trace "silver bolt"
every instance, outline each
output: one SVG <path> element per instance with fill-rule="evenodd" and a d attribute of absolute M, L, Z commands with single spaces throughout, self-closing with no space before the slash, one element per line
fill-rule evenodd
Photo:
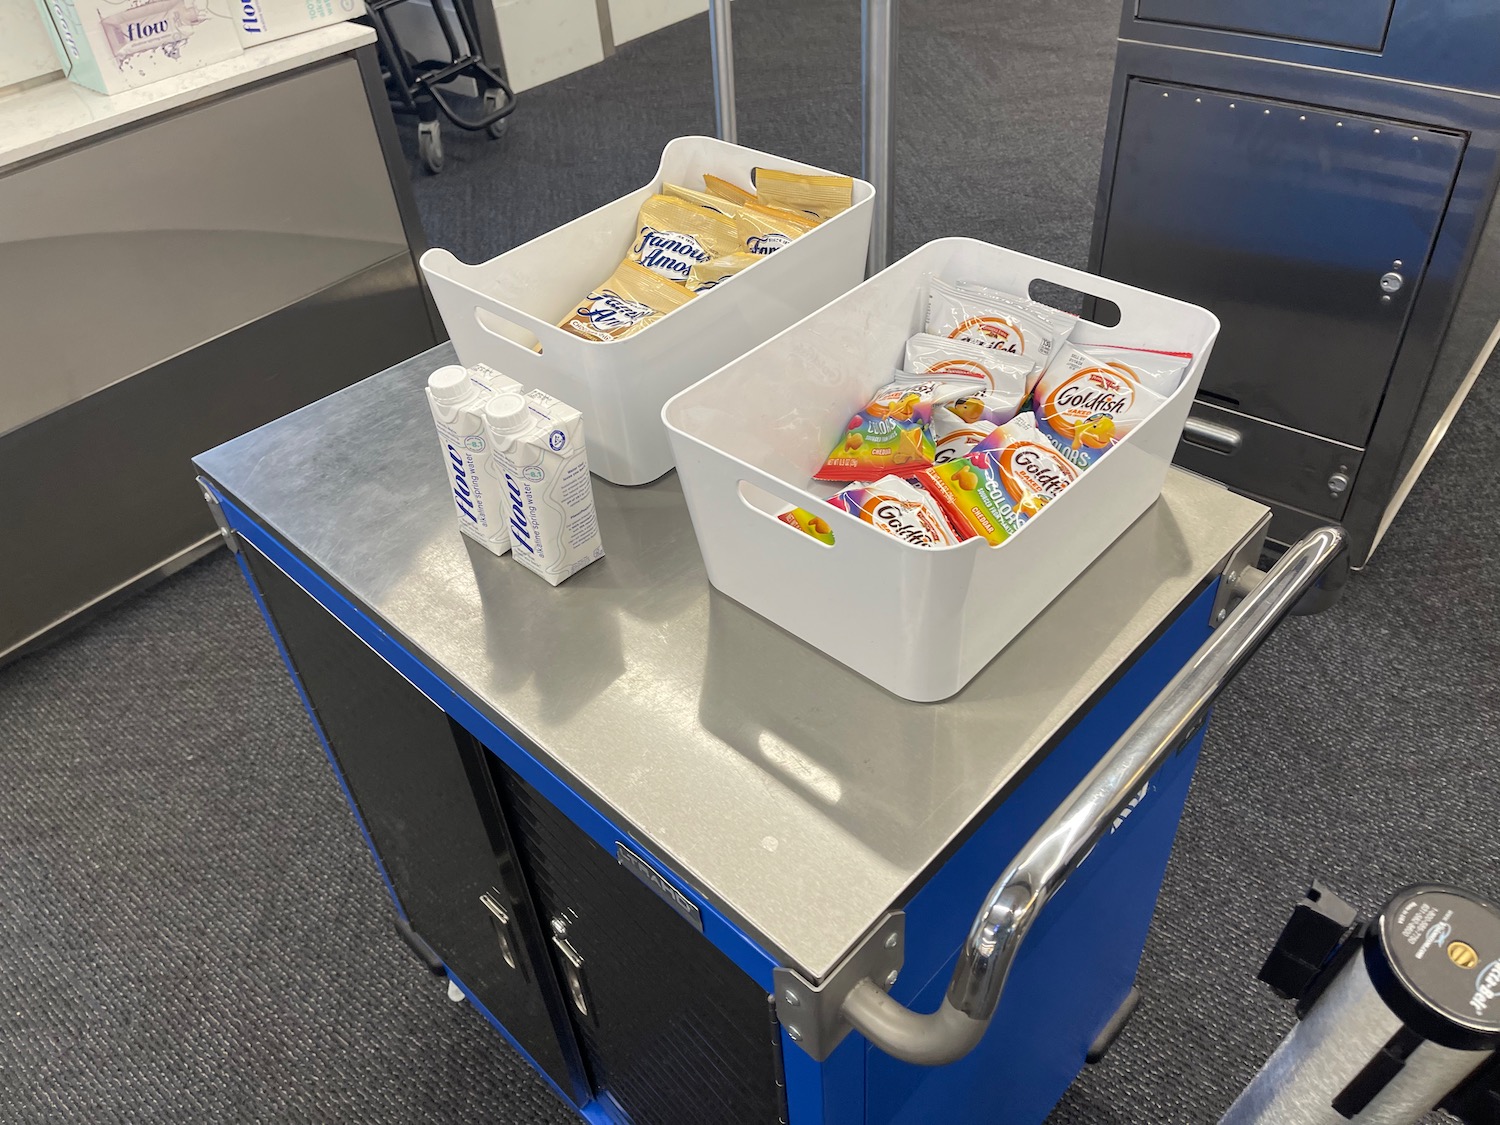
<path fill-rule="evenodd" d="M 1239 576 L 1239 572 L 1236 570 L 1231 570 L 1224 575 L 1224 580 L 1228 585 L 1233 586 L 1238 582 Z"/>
<path fill-rule="evenodd" d="M 1227 608 L 1222 608 L 1217 611 L 1215 618 L 1215 624 L 1221 624 L 1226 620 L 1228 613 Z"/>
<path fill-rule="evenodd" d="M 892 986 L 897 982 L 899 974 L 897 970 L 893 970 L 888 973 L 885 979 L 885 983 L 888 988 Z"/>
<path fill-rule="evenodd" d="M 567 933 L 567 926 L 565 921 L 559 917 L 554 917 L 551 921 L 551 927 L 552 931 L 556 936 L 565 937 Z"/>
<path fill-rule="evenodd" d="M 800 1006 L 801 1002 L 800 996 L 793 990 L 789 988 L 783 992 L 783 1000 L 785 1004 L 792 1007 L 796 1007 Z"/>
<path fill-rule="evenodd" d="M 1341 471 L 1335 473 L 1328 478 L 1327 486 L 1332 494 L 1337 495 L 1345 491 L 1349 486 L 1350 480 L 1346 473 Z"/>
<path fill-rule="evenodd" d="M 894 950 L 899 943 L 899 938 L 897 934 L 893 932 L 886 937 L 884 944 L 885 948 L 889 950 Z"/>
<path fill-rule="evenodd" d="M 794 1025 L 786 1025 L 786 1031 L 789 1038 L 794 1042 L 800 1041 L 802 1037 L 802 1033 L 800 1029 Z"/>
<path fill-rule="evenodd" d="M 1402 260 L 1397 259 L 1392 262 L 1392 269 L 1400 269 L 1403 264 Z"/>
<path fill-rule="evenodd" d="M 1384 305 L 1388 305 L 1392 304 L 1392 297 L 1389 295 L 1381 295 L 1380 302 Z"/>

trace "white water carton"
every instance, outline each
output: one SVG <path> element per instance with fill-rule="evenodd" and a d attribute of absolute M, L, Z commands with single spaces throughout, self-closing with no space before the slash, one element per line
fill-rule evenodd
<path fill-rule="evenodd" d="M 470 369 L 451 364 L 434 371 L 429 378 L 426 393 L 437 430 L 461 531 L 495 555 L 503 555 L 510 547 L 504 478 L 491 456 L 483 412 L 486 403 L 496 394 L 520 391 L 520 384 L 483 365 Z"/>
<path fill-rule="evenodd" d="M 513 558 L 555 586 L 603 555 L 579 411 L 536 389 L 526 394 L 497 394 L 485 405 L 485 420 L 489 429 L 494 458 L 505 474 Z"/>

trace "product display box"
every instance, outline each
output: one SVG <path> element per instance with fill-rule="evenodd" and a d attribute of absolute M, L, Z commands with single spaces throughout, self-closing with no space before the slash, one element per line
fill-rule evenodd
<path fill-rule="evenodd" d="M 341 22 L 365 13 L 364 0 L 231 0 L 230 7 L 236 18 L 236 31 L 240 44 L 246 48 L 316 28 Z"/>
<path fill-rule="evenodd" d="M 65 73 L 73 82 L 109 95 L 158 81 L 242 53 L 234 19 L 229 14 L 210 10 L 204 0 L 143 0 L 139 4 L 110 3 L 105 0 L 37 0 Z"/>

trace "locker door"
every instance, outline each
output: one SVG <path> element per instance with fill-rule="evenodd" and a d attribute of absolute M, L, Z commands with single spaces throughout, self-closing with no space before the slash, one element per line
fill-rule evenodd
<path fill-rule="evenodd" d="M 1329 4 L 1311 4 L 1304 0 L 1137 0 L 1136 18 L 1366 50 L 1379 50 L 1384 46 L 1394 0 L 1343 0 Z"/>
<path fill-rule="evenodd" d="M 1133 78 L 1127 89 L 1100 263 L 1101 274 L 1201 304 L 1219 315 L 1223 328 L 1201 387 L 1204 399 L 1240 412 L 1360 448 L 1366 444 L 1463 153 L 1464 138 L 1458 134 L 1264 99 Z"/>
<path fill-rule="evenodd" d="M 413 929 L 561 1087 L 586 1101 L 587 1091 L 550 964 L 544 959 L 541 928 L 526 895 L 477 744 L 453 728 L 447 716 L 249 543 L 241 543 L 244 556 L 378 854 Z"/>
<path fill-rule="evenodd" d="M 571 1014 L 597 1090 L 619 1104 L 634 1125 L 774 1125 L 783 1120 L 778 1039 L 774 1035 L 769 997 L 690 924 L 520 778 L 497 762 L 498 784 L 530 884 L 551 930 L 554 959 L 573 1007 Z"/>

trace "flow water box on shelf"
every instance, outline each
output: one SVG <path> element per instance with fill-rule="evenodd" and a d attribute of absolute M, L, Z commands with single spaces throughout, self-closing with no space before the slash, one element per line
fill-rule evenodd
<path fill-rule="evenodd" d="M 234 19 L 225 9 L 212 10 L 205 0 L 146 0 L 133 4 L 110 3 L 105 0 L 37 0 L 61 65 L 70 80 L 101 93 L 112 94 L 158 81 L 242 53 Z"/>

